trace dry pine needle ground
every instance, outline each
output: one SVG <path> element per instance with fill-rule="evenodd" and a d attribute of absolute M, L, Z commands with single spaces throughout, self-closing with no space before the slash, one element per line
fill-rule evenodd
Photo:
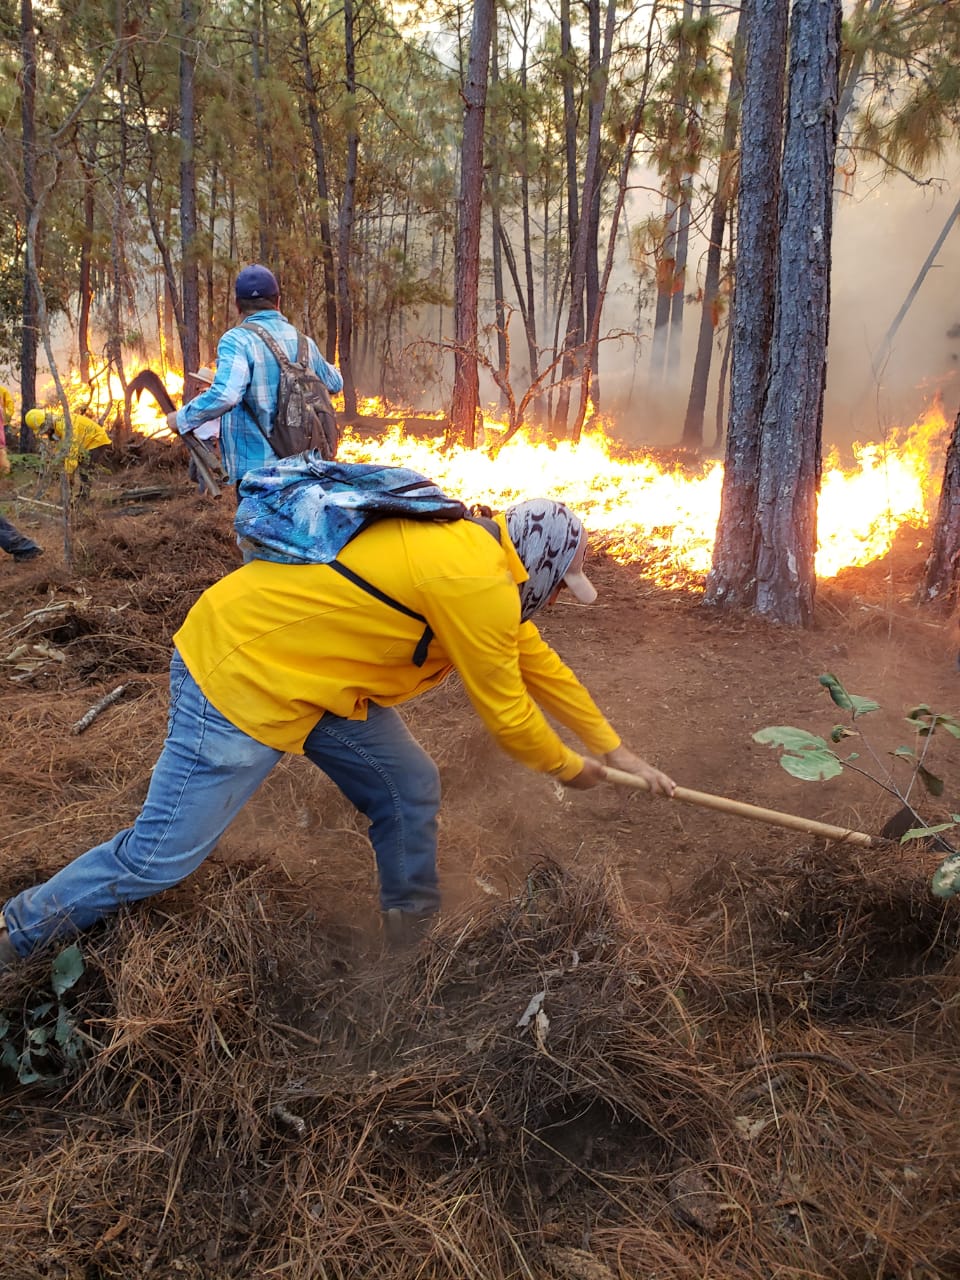
<path fill-rule="evenodd" d="M 297 1280 L 929 1280 L 960 1276 L 957 1169 L 960 1002 L 957 907 L 933 901 L 922 865 L 886 865 L 817 847 L 726 855 L 658 909 L 630 905 L 615 874 L 580 854 L 577 874 L 529 847 L 519 891 L 451 912 L 419 953 L 384 961 L 356 903 L 374 901 L 362 826 L 327 786 L 286 764 L 269 780 L 266 808 L 244 816 L 224 855 L 175 892 L 126 913 L 81 940 L 85 972 L 59 1003 L 51 988 L 51 955 L 39 956 L 0 985 L 7 1043 L 22 1049 L 30 1026 L 51 1030 L 47 1085 L 20 1085 L 10 1067 L 1 1071 L 0 1280 L 280 1277 Z M 67 574 L 53 553 L 4 580 L 0 601 L 0 796 L 14 844 L 0 870 L 0 893 L 17 890 L 135 817 L 164 731 L 169 640 L 194 597 L 236 559 L 228 510 L 185 495 L 172 507 L 135 515 L 103 509 L 78 528 L 76 569 Z M 491 887 L 501 854 L 491 836 L 482 732 L 468 730 L 455 694 L 437 694 L 416 728 L 462 793 L 444 831 Z M 607 850 L 637 830 L 614 800 L 595 810 L 591 829 Z M 312 847 L 337 865 L 288 875 L 284 854 L 309 826 Z M 64 731 L 117 682 L 127 692 L 83 737 Z M 517 804 L 498 819 L 518 847 L 525 831 Z M 61 1045 L 55 1034 L 60 1012 L 76 1029 Z"/>
<path fill-rule="evenodd" d="M 84 940 L 85 974 L 67 997 L 87 1046 L 78 1071 L 48 1089 L 7 1087 L 0 1105 L 4 1155 L 0 1192 L 4 1277 L 72 1276 L 523 1277 L 911 1277 L 956 1275 L 960 1269 L 960 1228 L 956 1221 L 958 983 L 953 974 L 958 925 L 940 906 L 918 905 L 918 885 L 875 884 L 842 866 L 745 877 L 738 903 L 721 918 L 709 893 L 679 914 L 639 920 L 600 871 L 582 880 L 547 862 L 532 871 L 521 896 L 488 912 L 447 919 L 419 953 L 384 963 L 365 939 L 322 917 L 303 895 L 267 872 L 212 863 L 190 888 L 124 915 Z M 799 945 L 778 901 L 801 914 L 825 896 L 852 927 Z M 43 995 L 51 960 L 40 956 L 3 985 L 3 1006 L 13 1021 Z M 860 995 L 844 1003 L 818 997 L 822 985 L 860 983 Z M 871 1013 L 864 983 L 870 974 L 884 1013 Z M 846 972 L 855 949 L 860 979 Z"/>

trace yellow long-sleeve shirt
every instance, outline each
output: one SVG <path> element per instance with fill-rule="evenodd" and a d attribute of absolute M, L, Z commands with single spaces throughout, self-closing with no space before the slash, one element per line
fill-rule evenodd
<path fill-rule="evenodd" d="M 64 461 L 64 468 L 69 474 L 76 470 L 81 457 L 98 447 L 111 444 L 111 438 L 99 422 L 79 413 L 71 413 L 72 434 L 71 447 L 68 455 Z M 62 412 L 51 417 L 53 431 L 59 442 L 63 440 L 65 433 L 65 421 Z"/>
<path fill-rule="evenodd" d="M 481 526 L 465 520 L 447 524 L 388 519 L 376 523 L 355 538 L 338 556 L 341 563 L 428 621 L 433 633 L 424 665 L 416 667 L 411 660 L 425 625 L 382 602 L 326 565 L 286 565 L 254 560 L 214 584 L 196 602 L 173 641 L 205 696 L 228 720 L 259 741 L 287 752 L 302 753 L 304 740 L 325 711 L 350 719 L 365 719 L 367 702 L 388 706 L 402 703 L 433 687 L 455 668 L 484 724 L 504 751 L 533 769 L 569 780 L 583 768 L 582 757 L 565 745 L 547 721 L 543 709 L 574 731 L 591 752 L 603 755 L 621 742 L 584 687 L 529 622 L 521 623 L 518 585 L 527 575 L 500 518 L 500 544 Z"/>

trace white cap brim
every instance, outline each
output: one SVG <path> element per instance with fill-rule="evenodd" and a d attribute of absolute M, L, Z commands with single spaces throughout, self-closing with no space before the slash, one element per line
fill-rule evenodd
<path fill-rule="evenodd" d="M 597 598 L 597 591 L 584 573 L 580 572 L 569 572 L 563 576 L 564 583 L 578 601 L 585 604 L 592 604 Z"/>

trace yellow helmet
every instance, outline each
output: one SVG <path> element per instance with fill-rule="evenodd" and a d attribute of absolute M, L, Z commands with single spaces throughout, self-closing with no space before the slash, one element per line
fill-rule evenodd
<path fill-rule="evenodd" d="M 25 422 L 28 427 L 33 430 L 38 430 L 44 427 L 46 416 L 46 411 L 40 408 L 35 408 L 28 411 L 25 416 Z"/>

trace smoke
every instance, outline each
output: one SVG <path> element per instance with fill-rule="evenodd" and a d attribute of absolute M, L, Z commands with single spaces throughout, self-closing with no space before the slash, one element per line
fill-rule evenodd
<path fill-rule="evenodd" d="M 941 392 L 947 417 L 952 419 L 960 403 L 960 304 L 955 283 L 960 276 L 960 220 L 954 225 L 903 320 L 880 368 L 874 369 L 890 327 L 956 203 L 960 182 L 959 168 L 952 181 L 936 180 L 922 186 L 901 176 L 860 178 L 851 193 L 840 194 L 835 204 L 830 337 L 824 417 L 824 442 L 843 449 L 855 441 L 879 441 L 893 427 L 910 425 Z M 701 308 L 697 295 L 702 279 L 706 241 L 696 230 L 691 235 L 680 359 L 671 373 L 652 366 L 653 299 L 637 314 L 637 269 L 621 253 L 604 310 L 604 331 L 636 329 L 640 346 L 613 342 L 602 347 L 600 360 L 602 408 L 614 418 L 620 434 L 635 444 L 672 445 L 680 440 L 695 355 Z M 713 444 L 723 339 L 722 330 L 715 339 L 704 429 L 704 446 Z M 628 205 L 629 224 L 662 212 L 662 199 L 650 185 Z"/>
<path fill-rule="evenodd" d="M 897 175 L 858 196 L 840 198 L 834 226 L 831 325 L 827 387 L 827 422 L 832 438 L 841 444 L 853 439 L 879 439 L 890 427 L 912 423 L 937 392 L 942 392 L 947 418 L 955 416 L 959 399 L 960 336 L 950 334 L 960 320 L 956 281 L 960 273 L 960 222 L 954 224 L 904 318 L 880 369 L 873 368 L 883 349 L 884 339 L 957 201 L 959 169 L 951 181 L 920 187 Z"/>

